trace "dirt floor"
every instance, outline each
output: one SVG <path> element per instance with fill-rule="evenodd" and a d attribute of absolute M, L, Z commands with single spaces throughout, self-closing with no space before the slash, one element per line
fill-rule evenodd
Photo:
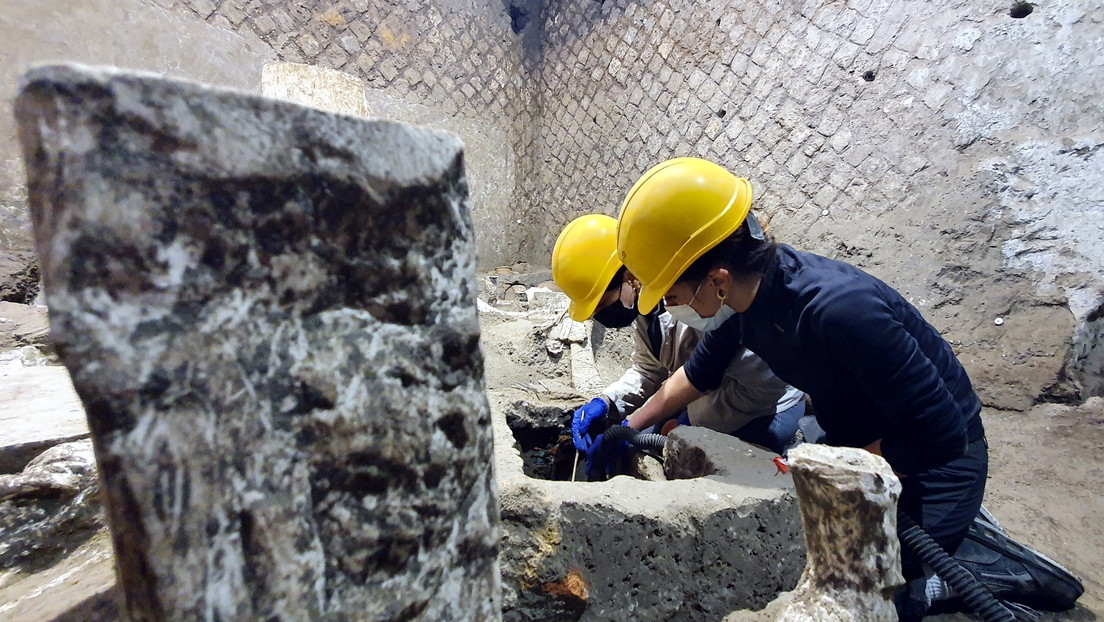
<path fill-rule="evenodd" d="M 1104 619 L 1104 472 L 1104 466 L 1095 457 L 1104 443 L 1104 399 L 1097 398 L 1083 406 L 1041 405 L 1025 412 L 985 410 L 984 417 L 991 450 L 991 468 L 986 504 L 1012 536 L 1061 562 L 1082 578 L 1087 590 L 1075 610 L 1044 616 L 1044 620 L 1086 621 Z M 112 620 L 117 618 L 109 591 L 113 578 L 109 541 L 101 533 L 60 563 L 32 576 L 0 575 L 0 618 L 11 622 L 85 619 Z M 590 396 L 580 396 L 572 389 L 568 356 L 552 356 L 546 347 L 549 319 L 497 314 L 483 315 L 487 386 L 493 402 L 504 403 L 513 400 L 586 401 Z M 613 333 L 591 333 L 591 339 L 602 344 L 595 358 L 605 381 L 617 376 L 632 347 L 626 330 Z M 954 621 L 971 619 L 960 614 L 936 616 L 932 620 Z"/>
<path fill-rule="evenodd" d="M 1045 619 L 1082 621 L 1104 619 L 1104 494 L 1104 465 L 1096 457 L 1104 445 L 1104 399 L 1095 398 L 1083 406 L 1040 405 L 1026 412 L 985 411 L 983 415 L 990 445 L 990 472 L 986 494 L 986 506 L 1013 537 L 1045 554 L 1066 567 L 1081 578 L 1086 590 L 1075 609 Z"/>

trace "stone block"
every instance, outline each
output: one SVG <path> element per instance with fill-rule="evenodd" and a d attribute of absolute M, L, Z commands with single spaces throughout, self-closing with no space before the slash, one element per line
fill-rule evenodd
<path fill-rule="evenodd" d="M 746 446 L 735 449 L 736 455 L 710 450 L 722 468 L 712 475 L 676 481 L 645 481 L 619 476 L 605 482 L 576 482 L 540 480 L 525 476 L 519 450 L 506 423 L 507 398 L 491 395 L 495 432 L 496 472 L 501 493 L 504 534 L 500 559 L 504 582 L 504 619 L 521 621 L 556 620 L 630 621 L 649 620 L 716 620 L 736 609 L 758 609 L 795 584 L 804 559 L 795 498 L 789 476 L 776 476 L 768 453 L 753 449 L 754 454 L 765 459 L 765 468 L 757 458 L 743 456 Z M 717 440 L 718 448 L 730 441 Z"/>
<path fill-rule="evenodd" d="M 99 485 L 91 440 L 86 439 L 56 445 L 42 452 L 28 463 L 20 472 L 0 474 L 0 570 L 19 569 L 29 572 L 75 548 L 87 537 L 103 526 L 104 518 L 99 499 Z"/>
<path fill-rule="evenodd" d="M 790 482 L 785 478 L 778 478 L 778 471 L 773 462 L 775 455 L 771 452 L 747 443 L 733 436 L 702 427 L 690 426 L 678 426 L 670 432 L 664 454 L 664 472 L 668 480 L 689 479 L 714 475 L 724 478 L 735 478 L 749 486 L 764 488 L 789 488 Z"/>
<path fill-rule="evenodd" d="M 475 259 L 460 140 L 451 135 L 390 122 L 341 116 L 276 100 L 110 69 L 57 65 L 28 73 L 15 107 L 27 166 L 35 236 L 49 298 L 54 338 L 85 405 L 96 446 L 128 619 L 441 619 L 478 620 L 499 618 L 498 518 L 473 282 Z"/>
<path fill-rule="evenodd" d="M 782 622 L 819 622 L 857 620 L 884 621 L 898 620 L 892 597 L 897 587 L 904 582 L 900 572 L 900 543 L 897 536 L 896 511 L 902 485 L 884 459 L 861 449 L 832 447 L 815 444 L 802 444 L 789 452 L 790 466 L 799 499 L 807 551 L 807 565 L 786 609 L 778 619 Z"/>
<path fill-rule="evenodd" d="M 0 366 L 0 384 L 5 388 L 0 397 L 0 473 L 17 473 L 33 458 L 54 445 L 89 437 L 89 432 L 84 410 L 65 368 L 58 366 L 37 366 L 25 367 L 19 363 Z"/>

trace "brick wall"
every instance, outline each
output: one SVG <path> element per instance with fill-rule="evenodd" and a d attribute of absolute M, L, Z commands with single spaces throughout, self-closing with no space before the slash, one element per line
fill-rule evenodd
<path fill-rule="evenodd" d="M 407 0 L 268 1 L 156 0 L 170 10 L 188 13 L 216 26 L 257 36 L 272 46 L 279 60 L 317 65 L 350 73 L 366 80 L 370 112 L 376 115 L 453 131 L 465 141 L 473 218 L 479 231 L 480 264 L 485 267 L 511 262 L 525 255 L 516 232 L 524 210 L 518 187 L 518 162 L 531 143 L 533 102 L 528 76 L 539 57 L 539 6 L 536 1 L 505 3 L 500 0 L 457 0 L 434 2 Z"/>
<path fill-rule="evenodd" d="M 1096 85 L 1104 82 L 1099 20 L 1089 0 L 1046 3 L 1024 16 L 1024 4 L 958 0 L 928 3 L 868 0 L 837 2 L 770 0 L 713 1 L 658 0 L 654 2 L 549 0 L 544 7 L 544 53 L 538 70 L 539 126 L 527 192 L 534 207 L 526 244 L 546 259 L 560 227 L 578 214 L 596 210 L 614 215 L 630 185 L 651 165 L 673 156 L 694 155 L 719 161 L 753 182 L 756 208 L 768 217 L 779 240 L 855 263 L 894 285 L 955 343 L 990 405 L 1024 409 L 1042 395 L 1065 397 L 1101 390 L 1103 346 L 1090 344 L 1104 310 L 1104 229 L 1098 197 L 1104 188 L 1104 118 Z"/>

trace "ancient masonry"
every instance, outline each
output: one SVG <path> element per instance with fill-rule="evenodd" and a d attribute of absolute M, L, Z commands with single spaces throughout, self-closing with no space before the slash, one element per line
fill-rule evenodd
<path fill-rule="evenodd" d="M 87 410 L 99 464 L 127 613 L 131 619 L 497 619 L 501 613 L 496 561 L 499 532 L 489 413 L 484 387 L 473 289 L 474 247 L 460 142 L 451 135 L 393 123 L 338 116 L 297 105 L 145 75 L 60 65 L 29 73 L 17 103 L 37 245 L 50 304 L 53 337 Z"/>
<path fill-rule="evenodd" d="M 806 568 L 779 622 L 824 622 L 862 619 L 870 622 L 898 620 L 892 597 L 895 588 L 904 582 L 900 572 L 900 545 L 897 538 L 896 508 L 902 485 L 885 460 L 861 449 L 805 444 L 794 449 L 790 454 L 794 483 L 798 493 L 807 552 Z"/>

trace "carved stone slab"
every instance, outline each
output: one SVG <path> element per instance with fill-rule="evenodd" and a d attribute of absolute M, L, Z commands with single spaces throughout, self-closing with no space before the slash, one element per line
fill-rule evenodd
<path fill-rule="evenodd" d="M 72 66 L 35 69 L 26 76 L 15 108 L 26 160 L 35 235 L 51 309 L 53 337 L 86 408 L 99 462 L 128 616 L 136 620 L 171 619 L 483 620 L 499 618 L 498 513 L 473 283 L 475 258 L 460 140 L 448 134 L 382 121 L 345 117 L 284 102 L 146 75 Z"/>

